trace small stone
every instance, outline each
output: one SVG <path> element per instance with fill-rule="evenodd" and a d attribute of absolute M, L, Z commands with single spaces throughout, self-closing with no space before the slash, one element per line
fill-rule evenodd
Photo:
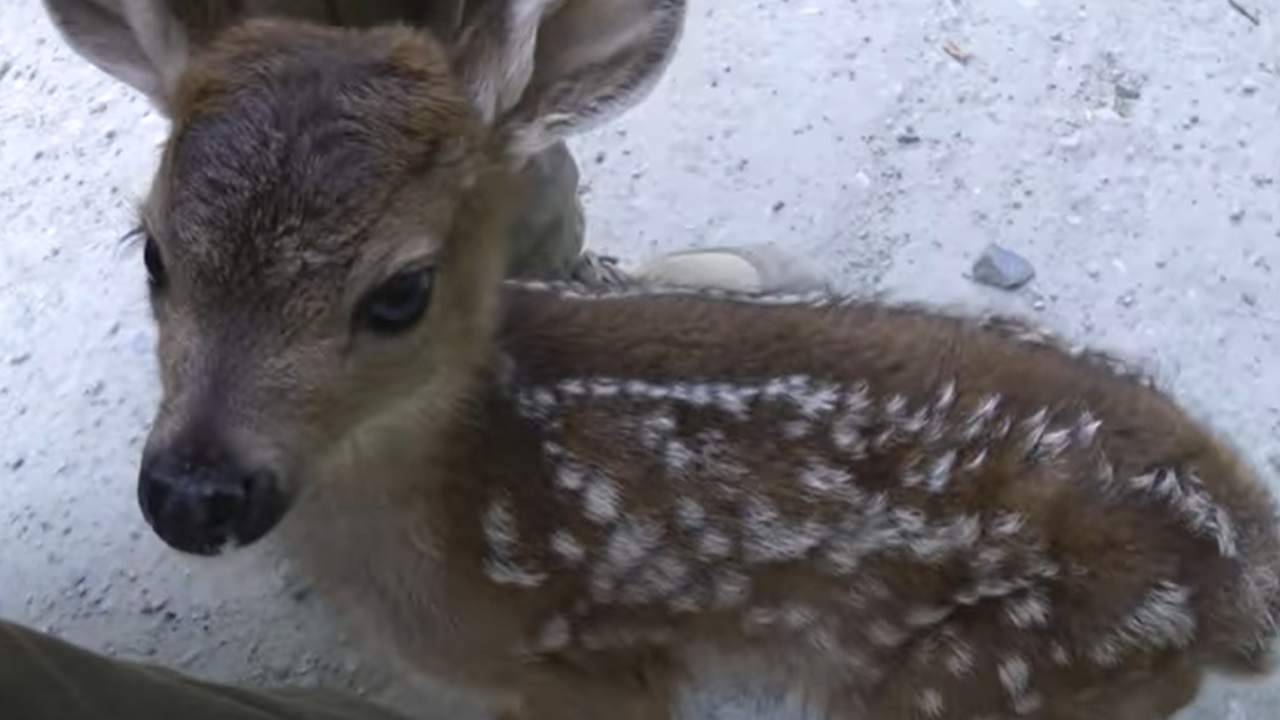
<path fill-rule="evenodd" d="M 1126 307 L 1131 307 L 1135 302 L 1135 297 L 1131 294 L 1127 293 L 1118 297 L 1118 302 L 1121 306 Z"/>
<path fill-rule="evenodd" d="M 1012 290 L 1027 284 L 1035 275 L 1035 270 L 1031 263 L 1019 255 L 997 244 L 991 243 L 985 250 L 972 267 L 972 279 L 978 283 L 1006 290 Z"/>
<path fill-rule="evenodd" d="M 1064 149 L 1074 149 L 1080 147 L 1082 144 L 1082 139 L 1079 133 L 1074 132 L 1058 139 L 1057 144 Z"/>
<path fill-rule="evenodd" d="M 1236 208 L 1231 213 L 1229 217 L 1231 222 L 1234 224 L 1239 224 L 1245 219 L 1246 211 L 1241 208 Z"/>
<path fill-rule="evenodd" d="M 1256 295 L 1248 292 L 1241 293 L 1241 301 L 1246 305 L 1254 308 L 1257 304 L 1257 299 Z"/>
<path fill-rule="evenodd" d="M 1141 87 L 1135 82 L 1130 80 L 1118 82 L 1115 87 L 1115 91 L 1118 98 L 1129 100 L 1135 100 L 1141 98 Z"/>

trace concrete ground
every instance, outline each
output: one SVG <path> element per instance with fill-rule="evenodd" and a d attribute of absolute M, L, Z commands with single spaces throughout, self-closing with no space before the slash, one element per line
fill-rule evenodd
<path fill-rule="evenodd" d="M 682 51 L 658 92 L 623 121 L 574 143 L 585 170 L 590 243 L 629 262 L 686 246 L 768 241 L 817 257 L 847 290 L 886 290 L 902 297 L 1000 307 L 1037 317 L 1084 341 L 1147 359 L 1186 402 L 1236 439 L 1272 477 L 1280 474 L 1280 295 L 1272 269 L 1280 266 L 1280 57 L 1275 4 L 1242 0 L 1261 14 L 1257 25 L 1223 0 L 1138 3 L 1113 0 L 764 0 L 750 3 L 695 0 Z M 118 656 L 149 659 L 211 678 L 252 683 L 332 684 L 409 702 L 333 625 L 323 607 L 270 555 L 204 564 L 168 552 L 144 527 L 132 497 L 137 455 L 156 396 L 140 253 L 118 243 L 166 128 L 144 101 L 69 52 L 46 23 L 37 0 L 6 0 L 0 16 L 0 434 L 0 614 Z M 1015 294 L 984 289 L 964 277 L 975 256 L 992 240 L 1018 250 L 1039 268 L 1035 282 Z M 1279 680 L 1267 686 L 1214 687 L 1186 718 L 1275 718 Z M 688 717 L 771 717 L 767 701 L 726 690 L 702 695 Z M 949 40 L 973 56 L 963 65 L 940 49 Z"/>

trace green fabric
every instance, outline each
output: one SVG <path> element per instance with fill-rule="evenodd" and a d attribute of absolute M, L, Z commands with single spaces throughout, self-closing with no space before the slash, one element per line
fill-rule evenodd
<path fill-rule="evenodd" d="M 400 716 L 360 700 L 320 690 L 251 691 L 194 680 L 165 669 L 108 659 L 63 641 L 0 620 L 0 719 L 18 720 L 405 720 Z"/>

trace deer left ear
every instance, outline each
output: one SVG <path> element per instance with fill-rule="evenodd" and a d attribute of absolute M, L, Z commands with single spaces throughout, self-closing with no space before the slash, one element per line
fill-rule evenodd
<path fill-rule="evenodd" d="M 658 82 L 674 54 L 683 28 L 686 0 L 496 0 L 472 19 L 454 46 L 454 63 L 480 115 L 506 139 L 508 153 L 517 160 L 534 155 L 557 141 L 617 117 L 642 100 Z"/>
<path fill-rule="evenodd" d="M 235 0 L 43 0 L 45 9 L 55 28 L 74 51 L 113 77 L 144 93 L 156 107 L 167 115 L 171 114 L 173 97 L 179 79 L 187 66 L 193 45 L 208 39 L 233 22 L 242 12 L 242 3 Z"/>

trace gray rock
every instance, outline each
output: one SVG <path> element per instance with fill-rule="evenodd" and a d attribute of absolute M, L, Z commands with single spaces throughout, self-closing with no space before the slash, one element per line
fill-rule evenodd
<path fill-rule="evenodd" d="M 1006 290 L 1012 290 L 1027 284 L 1035 275 L 1035 270 L 1031 263 L 1021 256 L 997 244 L 991 243 L 985 250 L 972 267 L 971 276 L 974 282 Z"/>

